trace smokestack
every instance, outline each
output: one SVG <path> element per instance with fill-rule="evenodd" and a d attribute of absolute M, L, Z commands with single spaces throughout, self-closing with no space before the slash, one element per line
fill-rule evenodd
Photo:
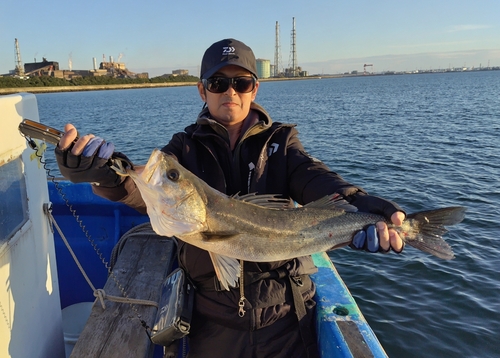
<path fill-rule="evenodd" d="M 275 46 L 274 71 L 274 75 L 276 78 L 279 74 L 280 59 L 281 57 L 280 48 L 279 29 L 279 25 L 278 21 L 276 21 L 275 34 Z"/>
<path fill-rule="evenodd" d="M 291 44 L 291 65 L 292 77 L 296 77 L 298 75 L 297 66 L 298 68 L 297 62 L 296 41 L 296 39 L 295 18 L 293 16 L 292 21 Z"/>
<path fill-rule="evenodd" d="M 93 68 L 95 72 L 97 69 L 96 59 L 97 58 L 93 57 Z"/>

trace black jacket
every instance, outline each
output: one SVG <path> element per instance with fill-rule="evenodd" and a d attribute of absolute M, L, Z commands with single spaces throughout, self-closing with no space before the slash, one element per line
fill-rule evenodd
<path fill-rule="evenodd" d="M 201 111 L 196 123 L 187 127 L 184 132 L 175 134 L 162 151 L 175 155 L 182 165 L 214 188 L 229 195 L 240 193 L 277 194 L 301 204 L 305 204 L 335 192 L 347 196 L 363 190 L 345 181 L 337 174 L 329 170 L 327 166 L 307 153 L 300 142 L 295 125 L 274 123 L 263 108 L 253 102 L 251 109 L 259 114 L 257 122 L 244 124 L 248 129 L 242 135 L 235 149 L 231 151 L 227 129 L 209 117 L 208 110 Z M 288 276 L 307 275 L 317 271 L 310 256 L 285 261 L 264 263 L 245 262 L 245 272 L 251 276 L 269 272 L 276 273 L 277 269 L 287 272 L 286 277 L 262 279 L 245 286 L 246 308 L 247 312 L 243 318 L 238 316 L 239 288 L 228 291 L 218 291 L 214 289 L 215 272 L 208 253 L 188 244 L 182 244 L 179 257 L 181 265 L 185 267 L 194 283 L 198 287 L 195 304 L 196 314 L 224 325 L 244 330 L 264 327 L 289 314 L 294 314 L 292 293 Z M 120 189 L 105 193 L 106 188 L 96 187 L 96 194 L 122 201 L 131 206 L 144 210 L 144 204 L 129 177 Z M 310 280 L 306 280 L 301 292 L 307 306 L 313 305 L 314 287 Z"/>

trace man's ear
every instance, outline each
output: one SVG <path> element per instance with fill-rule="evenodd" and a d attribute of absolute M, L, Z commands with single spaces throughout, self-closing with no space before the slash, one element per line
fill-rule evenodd
<path fill-rule="evenodd" d="M 254 101 L 257 95 L 258 90 L 259 86 L 259 82 L 257 81 L 254 89 L 252 93 L 252 101 Z"/>
<path fill-rule="evenodd" d="M 199 94 L 203 102 L 207 103 L 206 98 L 206 91 L 203 85 L 200 80 L 197 85 Z"/>

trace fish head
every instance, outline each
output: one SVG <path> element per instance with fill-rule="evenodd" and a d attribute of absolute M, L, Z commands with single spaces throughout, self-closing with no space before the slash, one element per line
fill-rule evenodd
<path fill-rule="evenodd" d="M 200 181 L 196 176 L 180 165 L 176 158 L 155 148 L 145 166 L 137 166 L 126 171 L 134 181 L 146 205 L 152 227 L 157 234 L 164 236 L 179 236 L 185 234 L 189 234 L 204 230 L 206 225 L 206 199 L 197 185 Z"/>

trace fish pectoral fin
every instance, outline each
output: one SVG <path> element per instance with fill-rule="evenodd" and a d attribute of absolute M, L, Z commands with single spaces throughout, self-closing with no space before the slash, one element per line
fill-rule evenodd
<path fill-rule="evenodd" d="M 229 291 L 229 287 L 237 287 L 239 275 L 240 275 L 240 264 L 238 260 L 233 258 L 221 255 L 211 252 L 209 252 L 215 271 L 217 278 L 224 289 Z"/>
<path fill-rule="evenodd" d="M 219 232 L 205 232 L 201 233 L 203 237 L 204 240 L 209 241 L 217 241 L 226 240 L 239 234 L 237 232 L 229 231 L 225 232 L 221 231 Z"/>

